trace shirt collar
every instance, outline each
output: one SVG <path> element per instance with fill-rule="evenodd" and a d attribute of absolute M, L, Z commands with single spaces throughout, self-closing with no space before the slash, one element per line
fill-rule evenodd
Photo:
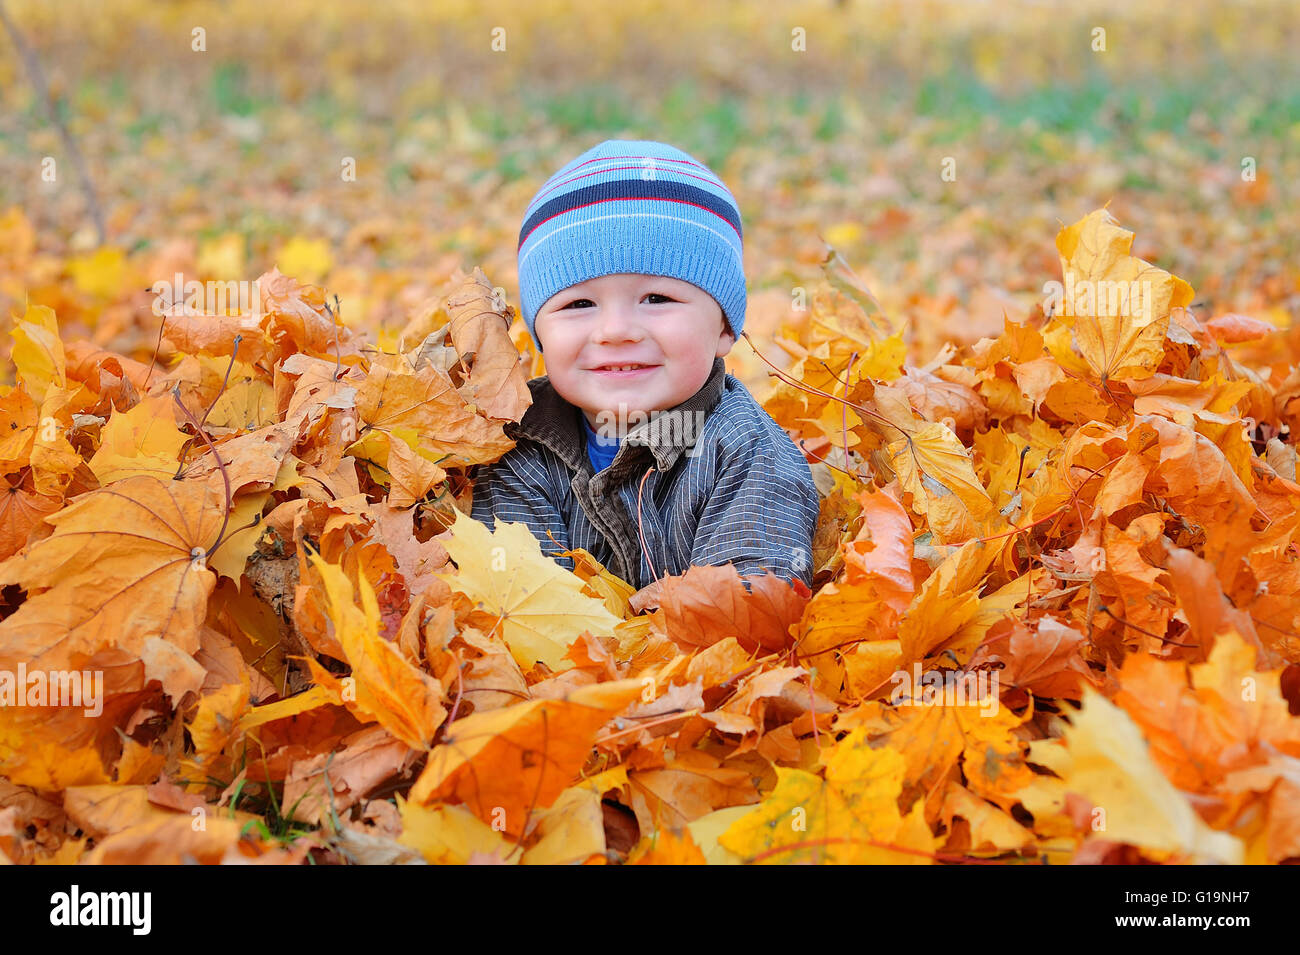
<path fill-rule="evenodd" d="M 724 359 L 716 356 L 709 378 L 695 394 L 677 406 L 658 413 L 628 431 L 622 443 L 648 446 L 660 471 L 668 471 L 699 436 L 703 421 L 721 399 L 727 373 Z M 533 401 L 519 422 L 506 422 L 504 432 L 513 439 L 524 437 L 549 447 L 574 471 L 590 465 L 583 444 L 582 412 L 556 392 L 546 375 L 529 382 Z"/>

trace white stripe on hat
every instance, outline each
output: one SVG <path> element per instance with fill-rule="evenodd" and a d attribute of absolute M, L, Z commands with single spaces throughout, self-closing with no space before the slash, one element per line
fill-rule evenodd
<path fill-rule="evenodd" d="M 656 157 L 640 157 L 618 156 L 607 159 L 593 160 L 578 169 L 570 170 L 567 179 L 546 182 L 525 211 L 524 221 L 528 220 L 538 207 L 557 195 L 571 190 L 564 188 L 592 174 L 612 171 L 618 167 L 612 165 L 607 168 L 591 168 L 603 163 L 634 162 L 641 158 L 663 161 Z M 656 178 L 685 177 L 697 179 L 721 190 L 721 198 L 727 199 L 733 206 L 737 205 L 734 196 L 717 175 L 706 167 L 691 163 L 695 171 L 689 172 L 671 167 L 655 166 Z M 629 176 L 622 178 L 635 179 L 639 177 Z"/>

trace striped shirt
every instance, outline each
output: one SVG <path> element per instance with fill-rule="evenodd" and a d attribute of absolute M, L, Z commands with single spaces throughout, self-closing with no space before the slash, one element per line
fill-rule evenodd
<path fill-rule="evenodd" d="M 807 462 L 789 436 L 726 368 L 722 358 L 716 358 L 709 379 L 694 396 L 672 409 L 639 421 L 632 419 L 612 464 L 596 474 L 587 454 L 580 410 L 557 394 L 546 375 L 528 382 L 533 401 L 520 422 L 508 422 L 504 429 L 517 445 L 493 464 L 481 466 L 475 474 L 471 516 L 492 527 L 492 519 L 525 523 L 542 544 L 542 552 L 572 571 L 573 559 L 556 555 L 561 551 L 582 547 L 623 580 L 641 589 L 663 574 L 680 575 L 691 565 L 733 565 L 740 575 L 771 573 L 812 586 L 812 540 L 819 514 L 819 497 Z M 642 491 L 638 526 L 638 489 L 647 471 Z"/>

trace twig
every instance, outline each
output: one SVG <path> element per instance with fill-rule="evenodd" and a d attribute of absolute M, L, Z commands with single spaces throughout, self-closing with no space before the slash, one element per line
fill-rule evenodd
<path fill-rule="evenodd" d="M 843 449 L 846 472 L 850 466 L 848 445 L 847 438 L 847 405 L 842 405 L 841 409 L 842 413 L 842 426 L 844 441 Z M 857 352 L 855 351 L 851 354 L 845 374 L 845 398 L 847 399 L 849 384 L 848 380 L 851 376 L 851 368 L 853 363 L 857 356 Z"/>
<path fill-rule="evenodd" d="M 643 475 L 638 486 L 637 511 L 638 536 L 644 557 L 650 568 L 656 583 L 660 579 L 649 551 L 643 531 L 642 510 L 642 496 L 644 484 L 649 475 L 656 470 L 652 465 Z M 667 567 L 664 572 L 667 573 Z"/>
<path fill-rule="evenodd" d="M 56 127 L 81 181 L 91 217 L 96 228 L 98 244 L 102 246 L 106 241 L 107 233 L 102 212 L 94 186 L 81 153 L 69 130 L 57 113 L 39 60 L 7 13 L 3 0 L 0 0 L 0 19 L 24 63 L 26 71 L 51 123 Z"/>

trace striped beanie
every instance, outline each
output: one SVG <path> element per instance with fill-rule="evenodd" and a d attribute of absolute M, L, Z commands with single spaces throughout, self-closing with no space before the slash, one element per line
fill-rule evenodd
<path fill-rule="evenodd" d="M 538 311 L 554 294 L 586 280 L 610 274 L 633 273 L 666 276 L 692 283 L 713 296 L 738 340 L 743 327 L 747 300 L 742 258 L 742 222 L 736 201 L 722 181 L 704 164 L 675 147 L 655 141 L 607 140 L 567 163 L 546 182 L 527 207 L 519 236 L 518 273 L 524 321 L 540 353 L 542 347 L 533 328 Z"/>

